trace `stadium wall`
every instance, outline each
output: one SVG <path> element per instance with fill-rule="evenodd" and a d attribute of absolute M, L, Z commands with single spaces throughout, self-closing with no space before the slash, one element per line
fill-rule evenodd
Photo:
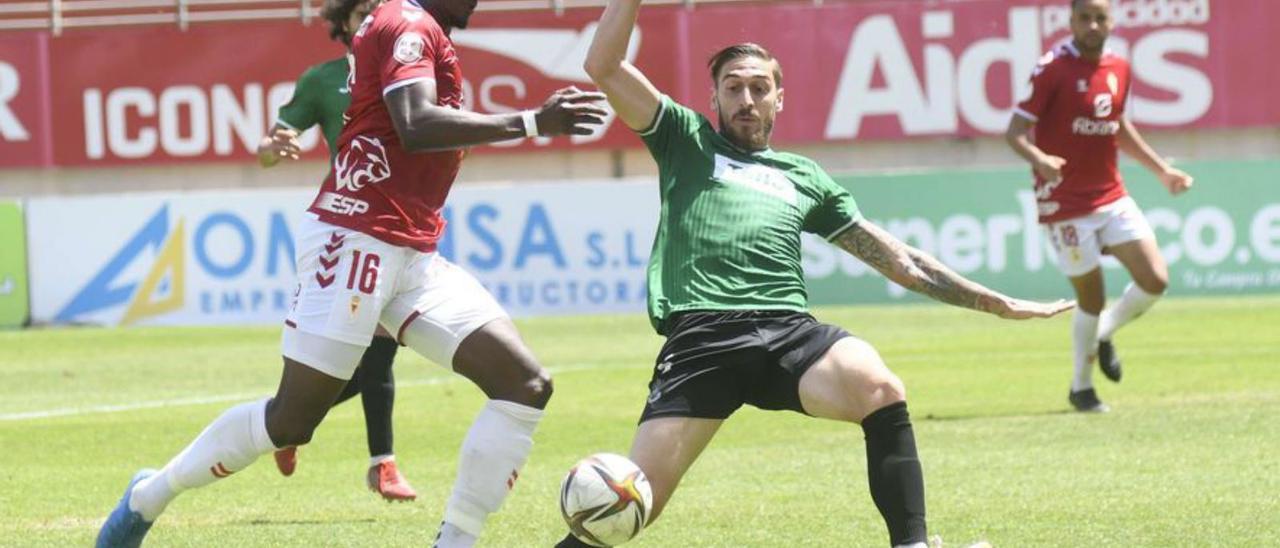
<path fill-rule="evenodd" d="M 286 189 L 35 198 L 26 202 L 33 319 L 38 323 L 82 323 L 132 325 L 279 323 L 295 290 L 293 232 L 314 189 Z M 475 185 L 457 189 L 445 214 L 450 224 L 439 251 L 477 276 L 512 313 L 518 316 L 614 312 L 642 313 L 645 305 L 645 268 L 658 213 L 656 185 L 651 178 L 570 183 L 524 183 L 517 185 Z M 973 279 L 1020 296 L 1052 298 L 1071 294 L 1037 223 L 1028 177 L 1020 168 L 838 177 L 853 192 L 866 216 Z M 1177 296 L 1280 292 L 1280 196 L 1273 183 L 1280 179 L 1280 161 L 1190 163 L 1187 168 L 1200 182 L 1188 196 L 1172 199 L 1145 171 L 1125 169 L 1128 184 L 1153 225 L 1171 269 L 1170 293 Z M 918 300 L 814 236 L 805 236 L 803 259 L 814 304 L 888 303 Z M 1124 275 L 1111 261 L 1104 263 L 1111 293 L 1123 289 Z"/>

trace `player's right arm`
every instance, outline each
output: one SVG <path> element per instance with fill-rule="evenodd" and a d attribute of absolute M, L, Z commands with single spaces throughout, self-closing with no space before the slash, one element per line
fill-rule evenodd
<path fill-rule="evenodd" d="M 877 270 L 890 280 L 906 288 L 945 303 L 993 314 L 1006 319 L 1022 319 L 1050 317 L 1074 307 L 1074 303 L 1061 300 L 1050 303 L 1027 301 L 1007 296 L 968 279 L 953 271 L 931 256 L 907 245 L 883 229 L 864 219 L 860 219 L 833 239 L 835 244 Z"/>
<path fill-rule="evenodd" d="M 1037 147 L 1029 138 L 1029 133 L 1035 122 L 1015 112 L 1012 117 L 1005 135 L 1006 141 L 1013 150 L 1033 167 L 1037 174 L 1046 181 L 1056 181 L 1061 179 L 1061 169 L 1066 163 L 1066 159 L 1056 156 L 1047 154 Z"/>
<path fill-rule="evenodd" d="M 396 131 L 404 148 L 410 152 L 419 152 L 454 149 L 526 137 L 526 128 L 522 113 L 484 114 L 436 105 L 434 82 L 416 82 L 390 90 L 383 99 Z M 574 87 L 567 87 L 552 94 L 534 114 L 538 136 L 585 135 L 593 131 L 592 126 L 601 125 L 607 113 L 594 103 L 605 98 L 599 93 L 581 91 Z"/>
<path fill-rule="evenodd" d="M 403 149 L 411 153 L 457 149 L 530 136 L 586 135 L 602 124 L 607 113 L 603 107 L 594 104 L 605 99 L 602 93 L 582 91 L 570 86 L 556 91 L 538 109 L 526 112 L 487 114 L 465 110 L 438 100 L 437 75 L 438 63 L 454 55 L 447 33 L 429 16 L 412 9 L 400 10 L 385 6 L 376 10 L 369 26 L 364 25 L 356 32 L 352 47 L 353 95 L 366 80 L 375 78 L 382 93 L 382 101 Z M 371 65 L 361 67 L 362 59 Z M 453 74 L 451 78 L 460 78 L 461 74 Z"/>
<path fill-rule="evenodd" d="M 1050 66 L 1054 58 L 1053 52 L 1042 58 L 1031 78 L 1032 94 L 1016 106 L 1005 134 L 1006 141 L 1013 151 L 1029 163 L 1040 177 L 1046 181 L 1057 181 L 1061 179 L 1061 168 L 1067 162 L 1063 158 L 1047 154 L 1032 142 L 1029 135 L 1031 129 L 1047 109 L 1056 90 Z"/>
<path fill-rule="evenodd" d="M 637 131 L 645 130 L 653 123 L 661 102 L 661 94 L 639 69 L 626 60 L 626 54 L 636 22 L 640 0 L 610 0 L 601 18 L 590 46 L 584 66 L 584 70 L 607 96 L 610 105 L 624 123 L 630 128 Z"/>

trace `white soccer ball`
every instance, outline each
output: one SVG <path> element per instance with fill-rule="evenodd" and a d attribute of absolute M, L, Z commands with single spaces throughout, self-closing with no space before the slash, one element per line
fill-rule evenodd
<path fill-rule="evenodd" d="M 585 543 L 601 547 L 617 546 L 634 538 L 647 523 L 653 500 L 651 487 L 642 470 L 628 458 L 611 453 L 598 453 L 580 460 L 568 473 L 561 484 L 560 503 L 562 514 L 573 535 Z"/>

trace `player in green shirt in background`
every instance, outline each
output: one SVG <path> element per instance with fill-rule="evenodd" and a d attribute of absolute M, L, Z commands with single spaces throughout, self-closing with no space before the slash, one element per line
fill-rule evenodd
<path fill-rule="evenodd" d="M 397 469 L 393 451 L 392 413 L 395 393 L 392 365 L 399 345 L 388 333 L 380 330 L 363 356 L 359 367 L 345 389 L 339 396 L 335 405 L 360 394 L 365 414 L 367 441 L 371 459 L 366 478 L 367 486 L 388 500 L 414 500 L 417 494 Z M 319 124 L 330 153 L 330 166 L 337 149 L 336 142 L 343 126 L 343 116 L 350 102 L 348 86 L 349 65 L 345 56 L 311 66 L 298 78 L 292 99 L 279 110 L 277 123 L 259 145 L 258 155 L 261 166 L 272 167 L 284 158 L 297 159 L 300 152 L 298 134 Z M 322 14 L 330 26 L 330 38 L 341 40 L 349 48 L 352 35 L 380 0 L 326 0 Z M 296 465 L 296 448 L 290 446 L 275 453 L 277 465 L 283 475 L 291 475 Z"/>
<path fill-rule="evenodd" d="M 656 331 L 668 338 L 660 351 L 630 455 L 648 477 L 655 497 L 649 523 L 658 517 L 682 477 L 725 420 L 744 403 L 764 409 L 790 410 L 817 417 L 860 423 L 865 434 L 870 493 L 886 523 L 892 546 L 924 547 L 927 540 L 923 478 L 901 380 L 889 370 L 873 347 L 837 326 L 822 324 L 809 315 L 801 261 L 801 231 L 821 235 L 899 284 L 940 301 L 1012 319 L 1050 317 L 1073 307 L 1069 302 L 1041 303 L 1014 299 L 963 278 L 933 258 L 906 245 L 862 216 L 852 196 L 810 159 L 768 148 L 774 119 L 783 106 L 782 70 L 763 47 L 743 43 L 720 50 L 709 62 L 713 85 L 710 101 L 719 117 L 719 131 L 704 117 L 663 95 L 624 57 L 641 0 L 610 0 L 590 47 L 585 68 L 624 123 L 639 133 L 658 165 L 661 212 L 649 266 L 649 314 Z M 571 534 L 559 546 L 587 546 Z"/>

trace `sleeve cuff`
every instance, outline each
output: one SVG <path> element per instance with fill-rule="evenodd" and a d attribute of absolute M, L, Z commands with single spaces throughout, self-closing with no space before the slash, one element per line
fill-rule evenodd
<path fill-rule="evenodd" d="M 384 97 L 392 91 L 419 82 L 430 82 L 433 89 L 434 89 L 435 78 L 423 76 L 421 77 L 414 77 L 398 81 L 388 85 L 382 89 L 382 93 Z M 434 91 L 432 95 L 434 99 Z"/>
<path fill-rule="evenodd" d="M 1038 117 L 1035 115 L 1019 107 L 1015 107 L 1013 110 L 1014 113 L 1030 121 L 1034 122 L 1038 122 Z"/>
<path fill-rule="evenodd" d="M 668 98 L 664 96 L 660 101 L 658 110 L 655 114 L 654 119 L 646 129 L 638 132 L 639 136 L 646 137 L 655 133 L 661 123 L 667 109 Z"/>
<path fill-rule="evenodd" d="M 857 215 L 845 224 L 835 230 L 825 237 L 826 240 L 830 242 L 856 224 L 862 219 L 861 215 Z"/>

